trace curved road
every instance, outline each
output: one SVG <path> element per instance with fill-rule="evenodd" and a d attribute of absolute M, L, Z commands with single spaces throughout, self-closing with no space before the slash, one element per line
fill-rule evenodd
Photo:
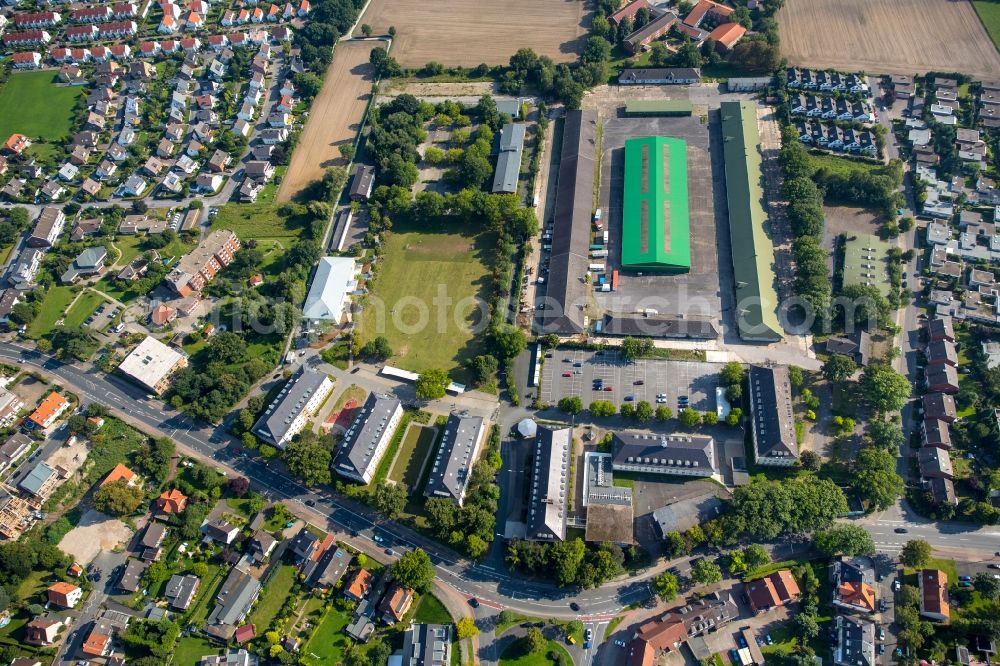
<path fill-rule="evenodd" d="M 144 391 L 112 376 L 105 375 L 90 364 L 67 364 L 15 342 L 0 342 L 0 361 L 37 368 L 77 394 L 83 403 L 97 402 L 107 406 L 118 415 L 151 434 L 169 436 L 177 443 L 179 451 L 247 477 L 259 493 L 272 500 L 286 502 L 294 513 L 326 529 L 341 533 L 339 538 L 368 553 L 379 553 L 385 545 L 374 542 L 376 533 L 395 550 L 420 546 L 432 556 L 440 581 L 464 595 L 477 597 L 484 606 L 499 609 L 509 608 L 530 615 L 546 617 L 581 618 L 588 622 L 612 618 L 624 607 L 652 596 L 647 581 L 661 571 L 659 566 L 630 579 L 612 581 L 598 589 L 581 591 L 565 590 L 542 583 L 524 581 L 484 564 L 473 564 L 453 552 L 403 526 L 384 520 L 364 505 L 342 497 L 327 489 L 318 490 L 307 488 L 274 464 L 234 453 L 230 446 L 240 444 L 220 429 L 199 426 L 161 402 L 144 400 Z M 936 523 L 903 513 L 892 512 L 858 520 L 873 536 L 880 550 L 897 550 L 906 539 L 918 537 L 928 540 L 937 550 L 958 551 L 967 559 L 988 559 L 1000 548 L 1000 528 L 971 526 L 954 523 Z M 570 601 L 580 605 L 580 613 L 569 608 Z M 906 525 L 907 535 L 894 532 Z"/>

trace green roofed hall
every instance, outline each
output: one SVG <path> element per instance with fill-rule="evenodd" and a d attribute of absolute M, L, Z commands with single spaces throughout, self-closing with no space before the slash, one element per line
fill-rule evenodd
<path fill-rule="evenodd" d="M 673 272 L 689 272 L 691 265 L 687 175 L 686 142 L 676 138 L 651 136 L 628 139 L 625 143 L 624 191 L 622 247 L 622 268 L 635 270 Z"/>
<path fill-rule="evenodd" d="M 774 285 L 775 278 L 774 269 L 775 257 L 773 245 L 765 229 L 768 219 L 762 203 L 760 140 L 757 121 L 756 105 L 751 102 L 722 102 L 720 106 L 731 244 L 736 296 L 737 320 L 740 337 L 751 341 L 773 342 L 782 340 L 783 331 L 777 315 L 778 298 Z"/>
<path fill-rule="evenodd" d="M 693 112 L 693 104 L 688 100 L 675 100 L 666 99 L 662 100 L 636 100 L 628 101 L 625 106 L 625 116 L 690 116 Z"/>

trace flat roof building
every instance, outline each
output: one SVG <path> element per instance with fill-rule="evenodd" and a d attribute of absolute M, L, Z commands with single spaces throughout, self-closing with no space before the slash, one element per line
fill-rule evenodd
<path fill-rule="evenodd" d="M 357 288 L 357 265 L 355 259 L 350 257 L 321 257 L 303 308 L 303 318 L 314 320 L 332 321 L 339 324 L 343 319 L 345 310 L 349 310 L 350 296 Z"/>
<path fill-rule="evenodd" d="M 508 123 L 501 128 L 500 143 L 496 169 L 492 189 L 492 193 L 516 193 L 518 185 L 524 142 L 526 125 L 522 123 Z"/>
<path fill-rule="evenodd" d="M 44 462 L 35 465 L 18 485 L 21 489 L 40 499 L 46 499 L 54 489 L 58 483 L 58 475 L 54 469 Z"/>
<path fill-rule="evenodd" d="M 148 335 L 122 362 L 118 368 L 121 373 L 156 395 L 162 395 L 168 388 L 175 373 L 181 369 L 187 366 L 187 357 L 181 353 Z"/>
<path fill-rule="evenodd" d="M 451 413 L 448 418 L 440 445 L 436 453 L 424 492 L 425 497 L 439 497 L 451 499 L 461 506 L 471 477 L 471 471 L 484 438 L 485 422 L 482 417 Z"/>
<path fill-rule="evenodd" d="M 775 279 L 774 269 L 775 259 L 773 244 L 765 229 L 768 219 L 762 203 L 760 139 L 757 121 L 756 105 L 752 102 L 721 102 L 721 111 L 726 183 L 736 297 L 736 315 L 740 337 L 749 341 L 776 342 L 783 338 L 783 330 L 777 316 L 778 298 L 774 285 Z"/>
<path fill-rule="evenodd" d="M 304 428 L 308 419 L 314 415 L 333 390 L 334 382 L 325 374 L 302 366 L 288 381 L 275 398 L 268 406 L 253 428 L 253 432 L 267 442 L 282 449 Z"/>
<path fill-rule="evenodd" d="M 757 464 L 769 466 L 792 466 L 798 459 L 798 447 L 795 434 L 788 366 L 767 367 L 759 366 L 751 366 L 749 372 L 750 400 L 754 457 Z"/>
<path fill-rule="evenodd" d="M 566 538 L 568 475 L 570 451 L 572 444 L 572 428 L 557 428 L 539 427 L 536 435 L 534 447 L 534 466 L 532 471 L 526 535 L 526 539 L 542 541 L 562 541 Z"/>
<path fill-rule="evenodd" d="M 334 471 L 344 477 L 366 484 L 371 481 L 394 433 L 402 418 L 403 412 L 401 401 L 393 396 L 372 393 L 368 397 L 346 433 L 332 463 Z"/>
<path fill-rule="evenodd" d="M 583 281 L 590 263 L 589 252 L 595 171 L 597 111 L 570 110 L 566 113 L 553 216 L 553 236 L 545 308 L 542 319 L 542 330 L 547 333 L 576 334 L 584 331 L 588 322 L 584 311 L 589 286 Z"/>
<path fill-rule="evenodd" d="M 686 142 L 681 139 L 656 136 L 629 138 L 625 141 L 623 214 L 622 267 L 626 269 L 679 273 L 690 271 L 691 263 L 687 176 Z"/>

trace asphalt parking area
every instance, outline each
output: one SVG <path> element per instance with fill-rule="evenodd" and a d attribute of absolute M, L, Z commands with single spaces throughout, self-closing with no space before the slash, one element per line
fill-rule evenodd
<path fill-rule="evenodd" d="M 617 350 L 594 351 L 588 350 L 553 350 L 551 357 L 545 358 L 542 374 L 541 402 L 555 406 L 562 397 L 579 396 L 585 407 L 597 399 L 611 400 L 618 407 L 630 397 L 633 402 L 644 400 L 656 405 L 658 395 L 665 395 L 665 405 L 676 413 L 680 406 L 679 398 L 686 397 L 688 405 L 701 412 L 716 410 L 715 393 L 721 364 L 694 361 L 662 360 L 640 360 L 629 363 L 625 361 Z M 594 380 L 602 380 L 602 390 L 594 390 Z"/>
<path fill-rule="evenodd" d="M 603 124 L 600 200 L 609 233 L 607 265 L 609 271 L 619 268 L 621 258 L 624 173 L 624 143 L 629 138 L 654 135 L 680 138 L 686 141 L 691 259 L 691 271 L 683 274 L 641 274 L 633 271 L 620 273 L 619 290 L 610 293 L 595 292 L 595 299 L 601 310 L 621 313 L 650 308 L 666 315 L 680 314 L 711 321 L 720 327 L 722 317 L 722 285 L 729 285 L 731 280 L 725 202 L 724 176 L 720 165 L 713 165 L 713 151 L 709 138 L 709 123 L 700 115 L 688 117 L 607 118 Z M 719 257 L 723 250 L 724 260 L 720 266 Z"/>

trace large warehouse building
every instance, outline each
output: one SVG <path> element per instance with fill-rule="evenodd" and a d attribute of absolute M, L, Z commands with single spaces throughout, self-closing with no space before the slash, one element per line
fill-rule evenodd
<path fill-rule="evenodd" d="M 760 140 L 757 121 L 756 106 L 753 102 L 722 102 L 720 106 L 724 149 L 725 173 L 736 296 L 737 322 L 740 336 L 743 340 L 762 342 L 777 342 L 783 338 L 783 330 L 777 316 L 778 298 L 774 285 L 775 279 L 774 268 L 775 258 L 773 245 L 764 228 L 768 219 L 762 203 Z"/>
<path fill-rule="evenodd" d="M 624 189 L 622 249 L 622 267 L 626 269 L 677 273 L 690 271 L 691 262 L 686 153 L 686 143 L 683 139 L 652 136 L 625 140 Z"/>

